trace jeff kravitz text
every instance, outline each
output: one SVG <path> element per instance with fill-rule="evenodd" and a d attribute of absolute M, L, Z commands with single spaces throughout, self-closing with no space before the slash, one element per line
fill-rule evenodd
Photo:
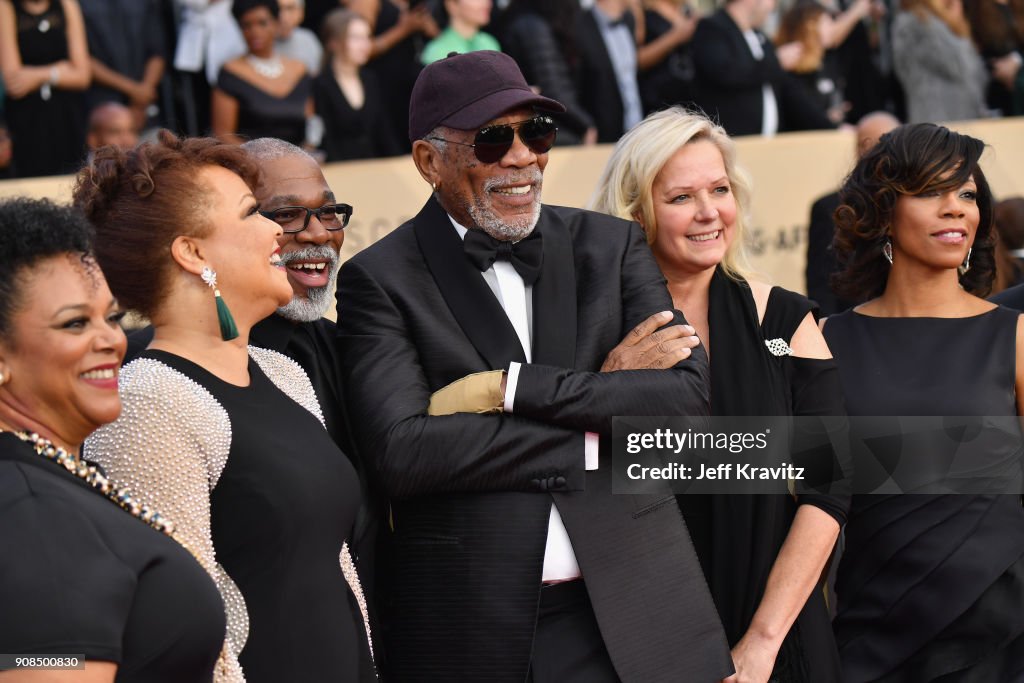
<path fill-rule="evenodd" d="M 696 467 L 677 463 L 673 463 L 658 467 L 645 467 L 639 464 L 631 464 L 627 469 L 627 476 L 634 480 L 705 480 L 742 481 L 765 480 L 786 481 L 793 480 L 800 481 L 804 479 L 804 469 L 784 462 L 777 467 L 760 467 L 749 464 L 721 463 L 713 467 L 700 463 Z"/>

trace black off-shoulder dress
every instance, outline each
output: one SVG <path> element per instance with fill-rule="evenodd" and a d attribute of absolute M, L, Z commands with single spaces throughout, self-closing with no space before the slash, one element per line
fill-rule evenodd
<path fill-rule="evenodd" d="M 718 268 L 711 281 L 709 296 L 709 312 L 712 416 L 779 416 L 844 415 L 838 373 L 833 360 L 801 358 L 790 355 L 775 355 L 765 342 L 780 339 L 788 346 L 801 321 L 816 308 L 812 302 L 800 295 L 778 287 L 772 288 L 762 323 L 748 284 L 730 279 Z M 735 645 L 747 630 L 765 591 L 768 577 L 800 505 L 815 505 L 843 524 L 849 504 L 847 495 L 801 495 L 796 499 L 787 495 L 687 495 L 677 497 L 731 646 Z M 824 590 L 814 589 L 780 648 L 771 680 L 777 683 L 839 683 L 839 661 L 824 599 Z"/>

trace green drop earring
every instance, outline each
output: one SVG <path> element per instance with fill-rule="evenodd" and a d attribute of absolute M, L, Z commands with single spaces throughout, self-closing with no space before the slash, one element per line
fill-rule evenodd
<path fill-rule="evenodd" d="M 237 338 L 239 335 L 237 328 L 232 316 L 217 287 L 217 275 L 215 271 L 209 267 L 204 267 L 201 276 L 202 280 L 214 291 L 218 321 L 221 335 L 223 340 L 228 341 Z"/>

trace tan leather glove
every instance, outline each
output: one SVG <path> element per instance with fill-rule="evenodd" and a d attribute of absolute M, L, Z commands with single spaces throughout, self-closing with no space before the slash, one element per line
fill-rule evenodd
<path fill-rule="evenodd" d="M 447 385 L 432 394 L 427 413 L 432 416 L 447 415 L 458 413 L 499 413 L 503 411 L 504 398 L 501 386 L 504 371 L 498 370 L 471 374 Z"/>

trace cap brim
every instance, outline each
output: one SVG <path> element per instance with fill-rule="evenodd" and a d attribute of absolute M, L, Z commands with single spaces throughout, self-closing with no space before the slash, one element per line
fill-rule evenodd
<path fill-rule="evenodd" d="M 537 95 L 531 91 L 515 88 L 489 94 L 461 109 L 440 122 L 440 125 L 461 130 L 474 130 L 514 109 L 529 107 L 561 114 L 566 111 L 565 106 L 555 100 Z"/>

